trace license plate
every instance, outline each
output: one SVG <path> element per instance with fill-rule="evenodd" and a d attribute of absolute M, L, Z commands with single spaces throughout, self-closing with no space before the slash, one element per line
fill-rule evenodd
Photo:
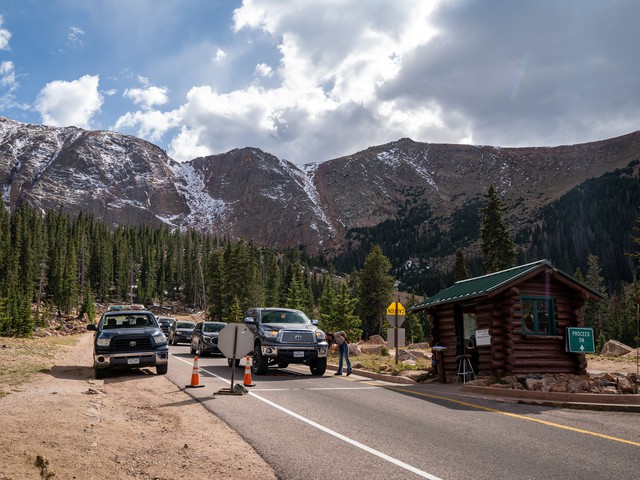
<path fill-rule="evenodd" d="M 293 354 L 294 358 L 303 358 L 304 356 L 304 351 L 294 351 Z"/>
<path fill-rule="evenodd" d="M 136 358 L 138 357 L 134 358 L 128 358 L 127 360 L 127 364 L 131 365 L 135 364 L 139 364 L 140 362 L 140 358 Z"/>

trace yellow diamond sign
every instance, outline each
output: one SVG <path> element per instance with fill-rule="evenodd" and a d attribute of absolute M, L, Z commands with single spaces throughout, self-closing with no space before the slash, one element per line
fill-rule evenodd
<path fill-rule="evenodd" d="M 387 315 L 405 315 L 405 309 L 403 305 L 399 302 L 393 302 L 388 306 L 387 311 Z"/>

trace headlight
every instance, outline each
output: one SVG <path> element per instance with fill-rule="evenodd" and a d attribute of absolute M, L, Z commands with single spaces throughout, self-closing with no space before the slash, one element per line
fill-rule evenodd
<path fill-rule="evenodd" d="M 154 335 L 153 338 L 155 342 L 156 345 L 162 345 L 167 343 L 167 340 L 163 333 L 159 333 L 161 334 Z"/>
<path fill-rule="evenodd" d="M 266 338 L 270 338 L 274 339 L 277 338 L 278 334 L 278 330 L 264 330 L 264 335 Z"/>
<path fill-rule="evenodd" d="M 98 338 L 96 344 L 97 342 L 97 346 L 106 347 L 108 347 L 110 343 L 110 338 Z"/>
<path fill-rule="evenodd" d="M 316 339 L 322 341 L 326 339 L 326 336 L 324 332 L 320 330 L 317 330 L 315 331 Z"/>

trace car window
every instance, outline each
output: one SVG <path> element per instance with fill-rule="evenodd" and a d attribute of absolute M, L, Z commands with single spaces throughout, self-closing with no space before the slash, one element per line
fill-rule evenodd
<path fill-rule="evenodd" d="M 116 315 L 110 315 L 104 318 L 102 329 L 136 328 L 152 326 L 158 326 L 154 318 L 148 314 L 139 314 L 135 315 L 126 314 Z"/>
<path fill-rule="evenodd" d="M 178 328 L 191 329 L 195 327 L 195 324 L 190 322 L 178 322 L 175 324 L 175 328 Z"/>
<path fill-rule="evenodd" d="M 203 328 L 205 332 L 218 332 L 222 330 L 226 325 L 224 324 L 205 324 Z"/>
<path fill-rule="evenodd" d="M 262 319 L 262 323 L 269 323 L 306 324 L 310 323 L 307 317 L 297 312 L 281 311 L 271 311 L 263 314 Z"/>

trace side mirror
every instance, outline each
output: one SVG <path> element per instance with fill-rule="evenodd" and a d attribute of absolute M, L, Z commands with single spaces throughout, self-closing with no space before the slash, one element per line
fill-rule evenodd
<path fill-rule="evenodd" d="M 87 330 L 90 331 L 97 331 L 97 324 L 91 323 L 87 325 Z"/>
<path fill-rule="evenodd" d="M 252 317 L 245 317 L 243 321 L 244 321 L 245 324 L 251 325 L 255 325 L 255 319 Z"/>
<path fill-rule="evenodd" d="M 313 325 L 318 325 L 319 323 L 320 322 L 316 319 L 312 319 L 311 321 Z"/>

